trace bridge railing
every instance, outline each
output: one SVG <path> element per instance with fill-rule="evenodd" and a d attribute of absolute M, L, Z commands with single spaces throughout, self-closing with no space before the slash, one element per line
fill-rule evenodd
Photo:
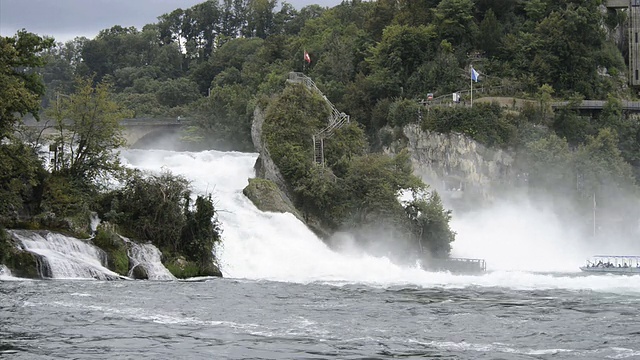
<path fill-rule="evenodd" d="M 120 120 L 120 125 L 125 126 L 156 126 L 177 125 L 181 126 L 184 125 L 188 125 L 194 123 L 194 120 L 190 118 L 130 118 Z M 24 126 L 32 128 L 55 127 L 56 123 L 49 120 L 44 121 L 23 123 Z M 68 125 L 72 125 L 72 120 L 64 120 L 62 124 Z"/>

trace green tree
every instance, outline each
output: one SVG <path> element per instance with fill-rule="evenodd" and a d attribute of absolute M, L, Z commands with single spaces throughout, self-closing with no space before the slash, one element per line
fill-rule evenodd
<path fill-rule="evenodd" d="M 49 112 L 56 118 L 56 134 L 52 137 L 52 141 L 56 148 L 56 154 L 55 171 L 89 183 L 95 181 L 98 177 L 112 174 L 120 170 L 119 154 L 116 150 L 125 144 L 125 140 L 122 134 L 120 120 L 129 116 L 128 112 L 122 111 L 116 103 L 111 100 L 111 85 L 105 82 L 99 83 L 94 87 L 90 78 L 83 79 L 79 78 L 76 84 L 76 92 L 68 96 L 60 96 Z"/>
<path fill-rule="evenodd" d="M 379 154 L 370 154 L 354 158 L 341 184 L 345 190 L 344 196 L 348 205 L 348 212 L 351 217 L 350 221 L 355 225 L 371 224 L 385 216 L 395 220 L 402 211 L 401 205 L 397 200 L 401 191 L 412 191 L 417 192 L 426 186 L 412 174 L 412 169 L 408 152 L 405 151 L 394 157 Z"/>
<path fill-rule="evenodd" d="M 45 64 L 42 53 L 53 46 L 53 39 L 44 39 L 36 35 L 22 30 L 13 37 L 0 37 L 0 142 L 13 134 L 17 121 L 27 114 L 31 114 L 37 119 L 39 118 L 40 98 L 45 92 L 41 77 L 35 70 Z"/>
<path fill-rule="evenodd" d="M 41 77 L 36 70 L 44 65 L 43 53 L 53 46 L 53 39 L 44 39 L 36 35 L 23 30 L 18 32 L 14 37 L 0 37 L 0 223 L 6 223 L 10 220 L 16 220 L 19 216 L 37 213 L 38 209 L 35 193 L 44 178 L 44 171 L 41 163 L 34 150 L 13 137 L 18 123 L 24 115 L 31 114 L 37 119 L 39 118 L 40 98 L 45 92 Z"/>
<path fill-rule="evenodd" d="M 573 189 L 573 184 L 575 177 L 573 170 L 573 158 L 566 140 L 553 134 L 546 137 L 526 144 L 524 154 L 527 172 L 529 173 L 528 180 L 530 186 L 539 189 Z"/>
<path fill-rule="evenodd" d="M 274 24 L 274 13 L 273 11 L 277 4 L 277 0 L 249 0 L 247 8 L 247 23 L 244 32 L 245 36 L 250 37 L 256 37 L 264 39 L 273 32 Z"/>
<path fill-rule="evenodd" d="M 487 56 L 491 57 L 495 55 L 499 52 L 503 35 L 501 25 L 492 9 L 489 9 L 485 14 L 484 18 L 480 24 L 479 29 L 478 40 L 480 49 L 484 50 Z"/>
<path fill-rule="evenodd" d="M 427 26 L 413 27 L 393 25 L 385 28 L 382 41 L 378 43 L 374 49 L 370 62 L 373 66 L 374 72 L 378 72 L 379 76 L 372 75 L 370 78 L 376 82 L 385 78 L 384 82 L 391 82 L 396 89 L 400 89 L 409 79 L 414 72 L 426 61 L 435 57 L 437 43 L 434 41 L 437 35 L 434 27 L 425 27 Z M 418 94 L 406 94 L 410 97 Z"/>
<path fill-rule="evenodd" d="M 191 194 L 189 183 L 184 177 L 172 175 L 168 170 L 156 175 L 147 175 L 137 172 L 127 177 L 123 188 L 108 194 L 104 199 L 103 212 L 101 218 L 119 225 L 124 234 L 139 240 L 151 241 L 161 249 L 166 249 L 177 253 L 180 249 L 180 241 L 183 229 L 186 224 L 185 208 L 188 208 L 188 200 Z"/>
<path fill-rule="evenodd" d="M 478 27 L 473 16 L 474 4 L 472 0 L 443 0 L 437 6 L 434 13 L 436 30 L 435 31 L 439 34 L 441 39 L 447 40 L 462 51 L 465 52 L 474 44 L 478 31 Z"/>
<path fill-rule="evenodd" d="M 222 230 L 220 224 L 217 220 L 215 209 L 210 194 L 208 197 L 198 196 L 195 201 L 195 210 L 190 208 L 188 200 L 185 204 L 185 210 L 186 222 L 181 235 L 180 252 L 187 255 L 188 260 L 195 261 L 202 267 L 206 267 L 215 261 L 212 251 L 216 243 L 220 242 Z"/>
<path fill-rule="evenodd" d="M 253 113 L 251 107 L 251 93 L 244 86 L 227 84 L 227 86 L 216 86 L 212 88 L 210 96 L 202 99 L 195 106 L 195 125 L 189 128 L 185 140 L 196 144 L 200 147 L 230 150 L 250 151 L 254 149 L 251 139 L 251 122 Z"/>
<path fill-rule="evenodd" d="M 617 189 L 621 189 L 634 182 L 630 165 L 624 161 L 618 148 L 618 139 L 616 133 L 608 128 L 600 129 L 596 137 L 588 136 L 585 144 L 579 147 L 576 156 L 576 171 L 584 177 L 583 195 L 588 197 L 599 190 L 601 186 L 609 186 Z"/>
<path fill-rule="evenodd" d="M 156 96 L 159 103 L 171 108 L 192 103 L 201 97 L 196 83 L 186 78 L 179 78 L 165 81 L 160 84 L 156 92 Z"/>
<path fill-rule="evenodd" d="M 452 231 L 449 224 L 451 219 L 451 211 L 445 210 L 440 197 L 437 192 L 433 191 L 429 193 L 420 193 L 405 205 L 405 210 L 409 218 L 415 229 L 415 237 L 418 243 L 420 250 L 427 253 L 431 256 L 437 258 L 445 258 L 449 256 L 451 249 L 451 244 L 455 239 L 456 232 Z"/>

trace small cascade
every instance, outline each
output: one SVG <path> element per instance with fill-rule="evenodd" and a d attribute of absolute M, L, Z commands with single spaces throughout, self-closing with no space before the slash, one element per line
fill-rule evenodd
<path fill-rule="evenodd" d="M 132 264 L 129 274 L 129 277 L 133 277 L 133 274 L 136 267 L 142 267 L 146 272 L 148 280 L 175 280 L 175 278 L 164 266 L 161 261 L 161 253 L 153 244 L 140 244 L 133 242 L 129 242 L 130 248 L 129 246 L 128 255 Z"/>
<path fill-rule="evenodd" d="M 96 212 L 91 214 L 90 223 L 90 227 L 93 235 L 97 230 L 97 229 L 101 222 L 101 220 Z"/>
<path fill-rule="evenodd" d="M 110 280 L 122 278 L 118 274 L 106 268 L 107 256 L 102 250 L 81 240 L 52 232 L 39 232 L 23 230 L 13 230 L 9 233 L 19 241 L 23 249 L 37 255 L 38 259 L 38 269 L 40 276 L 45 278 L 68 279 L 86 278 L 87 279 Z"/>
<path fill-rule="evenodd" d="M 4 278 L 8 278 L 12 277 L 12 274 L 9 268 L 8 268 L 4 265 L 0 264 L 0 279 Z"/>

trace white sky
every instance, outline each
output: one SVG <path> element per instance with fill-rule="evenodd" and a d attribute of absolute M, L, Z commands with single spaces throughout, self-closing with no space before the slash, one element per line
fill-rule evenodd
<path fill-rule="evenodd" d="M 134 26 L 140 30 L 146 24 L 157 22 L 157 17 L 179 8 L 186 9 L 205 0 L 0 0 L 0 36 L 12 36 L 19 30 L 23 28 L 35 34 L 52 36 L 58 41 L 64 42 L 79 36 L 85 36 L 92 39 L 101 30 L 117 25 L 125 27 Z M 340 4 L 342 0 L 288 0 L 287 2 L 299 9 L 307 5 L 314 4 L 331 7 Z"/>

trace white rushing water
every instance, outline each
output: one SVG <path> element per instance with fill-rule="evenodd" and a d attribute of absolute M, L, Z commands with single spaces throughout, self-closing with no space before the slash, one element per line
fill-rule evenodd
<path fill-rule="evenodd" d="M 104 266 L 106 262 L 106 255 L 102 250 L 81 240 L 60 234 L 48 232 L 36 232 L 20 230 L 14 230 L 9 232 L 19 240 L 23 248 L 28 251 L 41 256 L 42 262 L 40 271 L 45 272 L 44 276 L 60 279 L 90 278 L 104 280 L 118 278 L 119 275 L 111 271 Z"/>
<path fill-rule="evenodd" d="M 130 278 L 134 270 L 137 266 L 144 268 L 147 274 L 149 280 L 175 280 L 175 278 L 164 266 L 161 261 L 161 253 L 153 244 L 140 244 L 129 242 L 129 246 L 128 255 L 132 262 L 132 265 L 129 274 Z"/>
<path fill-rule="evenodd" d="M 4 265 L 0 264 L 0 279 L 7 279 L 12 278 L 12 274 L 10 270 Z"/>
<path fill-rule="evenodd" d="M 157 172 L 164 168 L 190 179 L 196 193 L 212 192 L 223 229 L 223 246 L 217 251 L 224 277 L 295 282 L 365 283 L 375 285 L 413 284 L 423 286 L 461 287 L 470 286 L 502 286 L 520 289 L 560 288 L 611 291 L 640 292 L 640 277 L 580 276 L 576 263 L 557 265 L 551 256 L 537 258 L 544 251 L 532 252 L 542 241 L 538 238 L 527 237 L 521 238 L 499 234 L 504 249 L 499 250 L 500 243 L 493 245 L 492 233 L 498 234 L 499 229 L 490 227 L 482 217 L 452 223 L 453 229 L 459 233 L 460 243 L 454 245 L 454 256 L 486 257 L 491 270 L 491 260 L 498 264 L 494 271 L 482 276 L 457 276 L 446 273 L 432 273 L 423 271 L 416 266 L 404 267 L 395 264 L 383 257 L 374 257 L 361 252 L 338 253 L 333 251 L 291 214 L 261 212 L 242 194 L 242 190 L 254 175 L 253 167 L 258 154 L 211 151 L 194 153 L 157 150 L 129 150 L 122 153 L 124 162 L 139 169 Z M 570 271 L 566 275 L 533 273 L 535 271 L 555 271 L 560 270 Z M 487 253 L 491 248 L 496 252 Z M 556 250 L 547 246 L 546 250 Z"/>

